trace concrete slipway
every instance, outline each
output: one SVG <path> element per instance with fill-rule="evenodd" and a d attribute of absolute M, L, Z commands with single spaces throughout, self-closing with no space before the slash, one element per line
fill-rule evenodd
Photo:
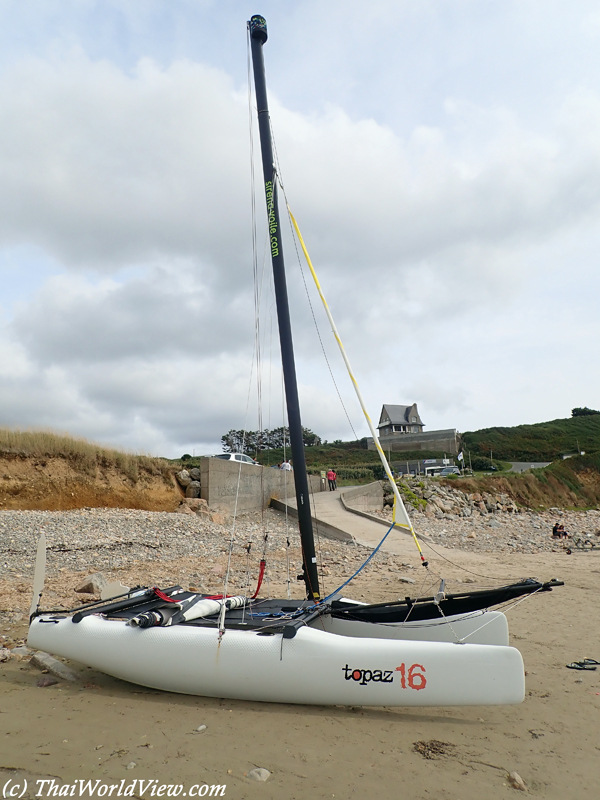
<path fill-rule="evenodd" d="M 325 491 L 313 494 L 311 498 L 315 534 L 344 541 L 354 540 L 360 544 L 373 548 L 379 543 L 389 527 L 387 522 L 373 517 L 372 512 L 382 508 L 383 500 L 383 491 L 380 483 L 376 482 L 366 486 L 344 487 L 335 491 Z M 413 561 L 417 550 L 411 535 L 395 529 L 388 537 L 382 549 Z M 288 513 L 296 515 L 296 497 L 291 497 L 286 500 L 272 501 L 271 505 L 281 511 L 285 511 L 287 502 Z M 421 540 L 428 541 L 428 537 L 417 533 Z"/>

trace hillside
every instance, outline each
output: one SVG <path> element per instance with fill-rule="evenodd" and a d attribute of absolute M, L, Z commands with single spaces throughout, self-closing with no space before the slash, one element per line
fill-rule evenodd
<path fill-rule="evenodd" d="M 555 462 L 544 469 L 531 470 L 524 473 L 506 473 L 491 475 L 442 479 L 441 482 L 467 493 L 475 493 L 488 492 L 494 494 L 504 493 L 511 497 L 518 505 L 534 509 L 559 508 L 594 508 L 600 506 L 600 452 L 592 455 L 581 456 Z"/>
<path fill-rule="evenodd" d="M 474 455 L 489 456 L 491 449 L 494 458 L 507 461 L 554 461 L 563 454 L 582 450 L 587 453 L 600 452 L 600 414 L 560 419 L 547 422 L 511 427 L 492 427 L 462 434 L 464 448 Z"/>
<path fill-rule="evenodd" d="M 102 447 L 84 440 L 41 431 L 16 431 L 0 429 L 0 509 L 63 510 L 86 507 L 122 507 L 161 511 L 173 511 L 179 503 L 179 493 L 173 481 L 171 468 L 166 460 L 134 455 Z"/>

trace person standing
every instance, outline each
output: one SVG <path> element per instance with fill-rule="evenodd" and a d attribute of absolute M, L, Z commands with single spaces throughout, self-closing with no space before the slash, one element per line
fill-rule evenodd
<path fill-rule="evenodd" d="M 336 480 L 337 482 L 337 475 L 333 469 L 331 467 L 327 473 L 327 477 L 329 485 L 329 491 L 335 491 L 337 488 Z"/>

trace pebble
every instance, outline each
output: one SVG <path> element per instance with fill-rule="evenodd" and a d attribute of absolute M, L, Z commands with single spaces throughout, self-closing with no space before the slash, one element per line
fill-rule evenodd
<path fill-rule="evenodd" d="M 525 783 L 519 774 L 515 771 L 509 773 L 508 778 L 509 784 L 514 788 L 523 791 L 527 791 Z"/>
<path fill-rule="evenodd" d="M 106 509 L 91 508 L 71 511 L 26 511 L 0 510 L 0 577 L 23 578 L 24 589 L 29 593 L 39 534 L 44 531 L 47 542 L 47 577 L 54 577 L 61 571 L 82 572 L 86 575 L 122 569 L 137 561 L 159 560 L 163 563 L 191 555 L 202 561 L 221 558 L 229 537 L 229 530 L 207 519 L 166 512 L 153 512 L 128 509 Z M 261 544 L 265 527 L 272 537 L 289 535 L 292 547 L 300 546 L 297 529 L 292 522 L 288 528 L 282 516 L 270 510 L 264 514 L 249 514 L 238 518 L 235 529 L 237 538 L 244 546 L 252 539 L 257 549 Z"/>
<path fill-rule="evenodd" d="M 207 730 L 207 726 L 203 724 L 196 728 L 195 732 L 200 733 L 202 733 L 206 731 Z"/>
<path fill-rule="evenodd" d="M 255 768 L 246 773 L 246 777 L 250 778 L 251 780 L 260 781 L 262 782 L 267 781 L 271 774 L 271 772 L 264 768 Z"/>
<path fill-rule="evenodd" d="M 32 655 L 34 651 L 26 646 L 24 645 L 13 647 L 12 651 L 12 655 L 21 658 L 26 658 Z"/>
<path fill-rule="evenodd" d="M 132 761 L 128 763 L 126 769 L 129 770 L 133 769 L 137 766 L 136 762 Z"/>
<path fill-rule="evenodd" d="M 40 688 L 46 687 L 58 684 L 59 680 L 55 677 L 49 674 L 43 675 L 36 681 L 36 686 Z"/>

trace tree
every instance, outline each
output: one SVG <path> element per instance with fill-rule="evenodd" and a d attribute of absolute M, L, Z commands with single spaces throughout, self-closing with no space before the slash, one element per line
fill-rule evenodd
<path fill-rule="evenodd" d="M 192 457 L 190 454 L 186 453 L 187 454 L 183 454 L 181 458 L 181 461 L 187 461 L 192 459 Z"/>
<path fill-rule="evenodd" d="M 225 452 L 237 452 L 249 454 L 257 453 L 262 450 L 289 447 L 289 429 L 285 427 L 280 427 L 272 430 L 257 431 L 231 430 L 221 438 L 222 445 Z M 302 427 L 302 434 L 304 447 L 321 445 L 321 438 L 309 429 Z"/>
<path fill-rule="evenodd" d="M 237 430 L 231 429 L 228 433 L 221 437 L 222 446 L 224 451 L 232 453 L 237 452 L 245 452 L 247 432 L 243 430 Z"/>
<path fill-rule="evenodd" d="M 302 430 L 303 440 L 304 446 L 317 446 L 321 444 L 321 438 L 309 429 L 303 427 Z"/>
<path fill-rule="evenodd" d="M 579 408 L 572 408 L 572 417 L 578 417 L 591 415 L 600 414 L 600 411 L 594 410 L 587 407 Z"/>

